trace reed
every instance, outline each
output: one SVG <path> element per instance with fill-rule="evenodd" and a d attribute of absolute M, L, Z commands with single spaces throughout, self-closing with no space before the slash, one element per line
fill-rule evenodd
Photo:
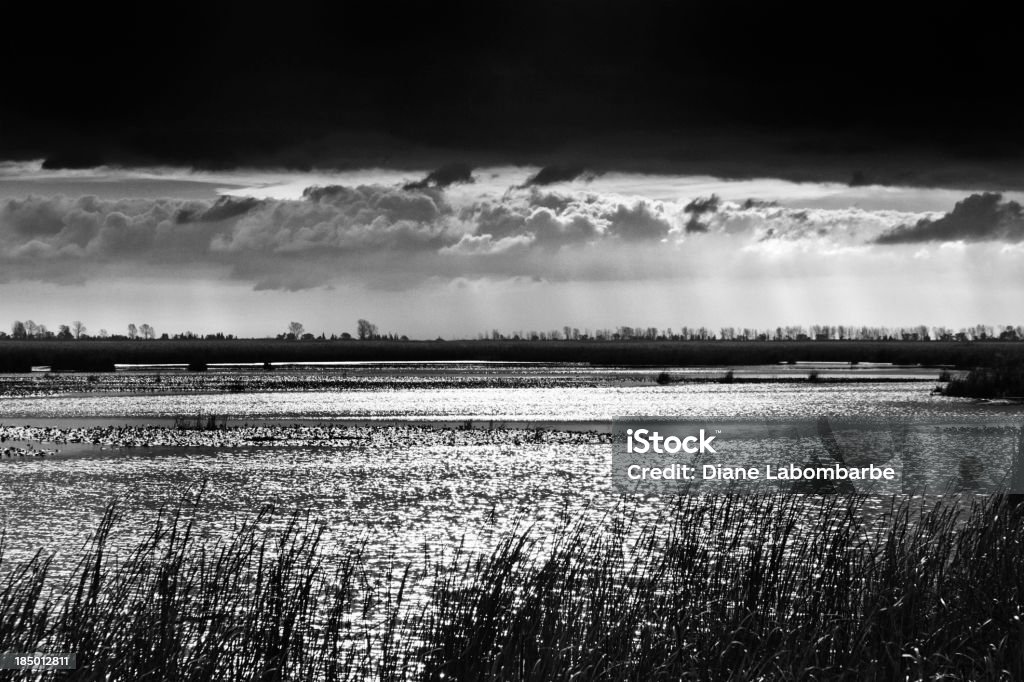
<path fill-rule="evenodd" d="M 111 532 L 121 521 L 116 505 L 109 508 L 69 579 L 56 580 L 52 558 L 40 553 L 23 567 L 0 564 L 0 651 L 76 651 L 80 667 L 66 679 L 141 680 L 505 680 L 1012 679 L 1024 677 L 1024 571 L 1024 508 L 1003 496 L 949 500 L 896 499 L 881 513 L 867 513 L 863 497 L 772 496 L 684 497 L 654 520 L 643 521 L 628 504 L 596 521 L 577 520 L 551 538 L 518 524 L 486 556 L 460 552 L 425 577 L 401 565 L 377 588 L 365 578 L 361 545 L 324 548 L 324 526 L 301 514 L 279 519 L 266 510 L 246 521 L 226 540 L 202 538 L 193 510 L 164 512 L 136 547 L 114 551 Z M 414 581 L 429 581 L 425 599 L 409 598 Z"/>

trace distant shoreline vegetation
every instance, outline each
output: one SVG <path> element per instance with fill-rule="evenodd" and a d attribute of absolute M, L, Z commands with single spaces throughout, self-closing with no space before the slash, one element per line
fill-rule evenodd
<path fill-rule="evenodd" d="M 635 327 L 625 326 L 593 329 L 565 326 L 559 329 L 504 332 L 496 329 L 480 333 L 475 337 L 459 337 L 453 340 L 467 340 L 502 342 L 544 341 L 601 342 L 617 341 L 630 342 L 707 342 L 722 341 L 729 342 L 892 341 L 915 342 L 920 341 L 957 342 L 1024 341 L 1024 325 L 1002 327 L 979 324 L 957 329 L 942 326 L 930 327 L 925 325 L 892 327 L 842 325 L 780 326 L 772 328 L 722 327 L 718 329 L 684 326 L 680 328 Z M 93 333 L 80 321 L 59 325 L 57 332 L 31 320 L 12 322 L 10 334 L 0 329 L 0 340 L 77 341 L 95 340 L 114 341 L 142 340 L 185 341 L 279 340 L 292 341 L 415 341 L 407 336 L 392 332 L 382 332 L 377 325 L 360 318 L 357 322 L 355 336 L 347 332 L 316 335 L 306 330 L 302 322 L 290 322 L 285 331 L 272 337 L 245 339 L 230 333 L 219 332 L 203 334 L 190 331 L 160 334 L 149 324 L 128 324 L 124 334 L 108 332 L 105 328 Z"/>
<path fill-rule="evenodd" d="M 964 376 L 952 379 L 943 389 L 942 394 L 951 397 L 965 397 L 983 399 L 1012 399 L 1024 401 L 1024 364 L 1019 356 L 1012 359 L 999 356 L 988 366 L 974 368 Z"/>
<path fill-rule="evenodd" d="M 113 372 L 115 364 L 179 364 L 196 368 L 223 363 L 272 363 L 361 361 L 365 362 L 486 361 L 572 363 L 664 367 L 769 365 L 800 362 L 889 363 L 899 365 L 945 366 L 965 369 L 1002 366 L 1010 368 L 1024 366 L 1024 343 L 1017 341 L 942 342 L 938 341 L 695 341 L 499 340 L 419 341 L 378 339 L 364 340 L 198 339 L 187 340 L 123 339 L 58 341 L 54 340 L 0 340 L 0 372 L 29 372 L 33 366 L 47 366 L 57 371 Z"/>

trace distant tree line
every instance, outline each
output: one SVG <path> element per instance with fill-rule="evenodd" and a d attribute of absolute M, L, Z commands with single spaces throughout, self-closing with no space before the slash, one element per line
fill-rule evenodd
<path fill-rule="evenodd" d="M 726 327 L 717 328 L 683 326 L 677 331 L 671 328 L 619 326 L 615 328 L 583 329 L 567 326 L 546 331 L 518 331 L 505 333 L 496 329 L 477 335 L 480 340 L 539 341 L 561 340 L 574 341 L 830 341 L 930 341 L 960 342 L 993 340 L 1008 341 L 1024 341 L 1024 325 L 999 327 L 980 324 L 963 328 L 917 326 L 900 327 L 828 325 L 792 326 L 769 328 L 748 328 Z"/>
<path fill-rule="evenodd" d="M 137 339 L 148 340 L 156 338 L 156 332 L 150 324 L 142 324 L 137 326 L 133 323 L 128 325 L 126 334 L 111 334 L 105 329 L 101 329 L 94 335 L 90 335 L 86 326 L 83 322 L 76 320 L 69 325 L 61 324 L 55 333 L 43 324 L 38 324 L 31 320 L 15 320 L 11 325 L 11 330 L 10 334 L 0 331 L 0 340 L 53 340 L 64 341 L 98 339 L 123 340 L 133 340 Z M 166 333 L 163 338 L 167 338 Z"/>
<path fill-rule="evenodd" d="M 125 334 L 111 334 L 102 328 L 94 335 L 90 335 L 85 324 L 77 320 L 68 325 L 59 325 L 57 332 L 50 331 L 45 325 L 38 324 L 31 320 L 16 320 L 12 324 L 10 333 L 0 331 L 0 340 L 53 340 L 64 341 L 98 339 L 121 340 L 151 340 L 157 338 L 157 333 L 151 325 L 131 323 L 127 325 Z M 328 336 L 323 332 L 318 336 L 306 331 L 302 323 L 293 321 L 288 324 L 286 331 L 275 337 L 280 340 L 299 340 L 303 341 L 324 340 L 383 340 L 408 341 L 408 336 L 391 333 L 382 333 L 376 325 L 365 319 L 358 319 L 355 338 L 350 332 L 335 333 Z M 186 331 L 170 335 L 165 333 L 158 337 L 162 340 L 236 340 L 236 335 L 221 332 L 202 334 Z"/>
<path fill-rule="evenodd" d="M 333 334 L 328 338 L 323 332 L 318 336 L 305 331 L 304 325 L 299 322 L 290 322 L 286 332 L 276 335 L 278 340 L 299 341 L 352 340 L 353 336 L 349 333 Z M 356 329 L 356 338 L 360 340 L 375 340 L 406 341 L 410 340 L 407 336 L 393 333 L 381 333 L 376 325 L 364 319 L 358 319 Z"/>
<path fill-rule="evenodd" d="M 783 326 L 773 328 L 725 327 L 717 328 L 683 326 L 677 330 L 669 328 L 620 326 L 594 329 L 565 326 L 560 329 L 505 332 L 496 329 L 477 335 L 480 340 L 503 341 L 831 341 L 936 341 L 948 342 L 1001 341 L 1024 341 L 1024 325 L 1002 327 L 979 324 L 971 327 L 930 327 L 923 325 L 904 327 L 837 325 Z M 83 322 L 77 320 L 68 325 L 59 325 L 56 332 L 31 320 L 12 322 L 10 334 L 0 330 L 0 340 L 46 340 L 69 341 L 95 339 L 124 340 L 152 340 L 158 338 L 155 329 L 149 324 L 128 324 L 125 334 L 112 334 L 103 328 L 92 336 Z M 348 332 L 316 335 L 306 331 L 303 323 L 291 321 L 284 332 L 276 335 L 277 340 L 300 341 L 357 340 L 409 341 L 408 336 L 392 333 L 382 333 L 376 325 L 365 319 L 358 319 L 354 336 Z M 158 337 L 162 340 L 236 340 L 236 335 L 221 332 L 202 334 L 187 331 L 170 335 L 165 333 Z"/>

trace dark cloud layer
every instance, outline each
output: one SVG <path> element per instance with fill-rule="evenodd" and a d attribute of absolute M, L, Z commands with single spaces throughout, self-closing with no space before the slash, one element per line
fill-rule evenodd
<path fill-rule="evenodd" d="M 1001 195 L 996 193 L 973 194 L 957 203 L 952 211 L 935 220 L 923 219 L 913 225 L 901 226 L 879 237 L 876 241 L 880 244 L 894 244 L 954 241 L 996 241 L 1017 242 L 1024 241 L 1024 211 L 1020 203 L 1010 200 L 1005 202 Z"/>
<path fill-rule="evenodd" d="M 523 0 L 462 1 L 429 3 L 348 3 L 287 12 L 256 12 L 243 5 L 221 4 L 152 15 L 111 5 L 81 4 L 55 12 L 47 4 L 23 3 L 5 9 L 5 25 L 46 29 L 8 31 L 0 45 L 7 94 L 0 117 L 0 158 L 46 158 L 48 167 L 156 164 L 202 167 L 287 166 L 295 168 L 369 166 L 409 167 L 410 159 L 436 164 L 445 158 L 586 168 L 687 168 L 731 177 L 763 172 L 846 180 L 857 170 L 873 182 L 949 183 L 1019 178 L 1024 122 L 1010 97 L 1018 77 L 1019 24 L 1009 9 L 979 6 L 949 14 L 921 6 L 866 0 L 832 15 L 809 3 L 747 3 L 741 8 L 718 2 L 550 2 Z"/>

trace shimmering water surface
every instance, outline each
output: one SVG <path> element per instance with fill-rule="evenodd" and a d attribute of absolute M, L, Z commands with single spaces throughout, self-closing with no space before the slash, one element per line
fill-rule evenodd
<path fill-rule="evenodd" d="M 178 391 L 171 393 L 69 393 L 38 397 L 11 397 L 0 399 L 0 418 L 8 421 L 20 418 L 164 418 L 198 413 L 222 415 L 236 420 L 343 419 L 397 419 L 423 421 L 456 419 L 559 422 L 606 421 L 618 416 L 717 417 L 786 417 L 824 414 L 902 416 L 990 415 L 998 407 L 931 395 L 932 383 L 919 381 L 901 381 L 842 383 L 781 382 L 777 383 L 683 383 L 661 386 L 651 382 L 622 382 L 597 370 L 590 386 L 560 384 L 533 386 L 468 387 L 394 388 L 373 384 L 358 389 L 294 390 L 228 392 Z"/>
<path fill-rule="evenodd" d="M 5 376 L 0 382 L 10 390 L 0 400 L 0 423 L 66 426 L 82 419 L 97 425 L 127 419 L 166 424 L 176 416 L 202 414 L 223 416 L 229 423 L 348 422 L 354 437 L 326 442 L 311 437 L 288 444 L 271 441 L 261 445 L 119 447 L 94 445 L 63 446 L 59 456 L 0 459 L 0 513 L 7 532 L 8 556 L 23 557 L 40 547 L 75 555 L 110 499 L 121 498 L 124 517 L 118 536 L 126 541 L 145 529 L 152 514 L 205 484 L 205 492 L 195 513 L 203 533 L 228 535 L 238 519 L 270 503 L 283 512 L 302 509 L 327 522 L 334 543 L 366 542 L 371 562 L 434 560 L 461 543 L 482 550 L 518 517 L 536 525 L 538 532 L 553 532 L 566 518 L 605 513 L 617 502 L 609 481 L 611 449 L 600 435 L 569 435 L 533 430 L 538 425 L 607 432 L 607 422 L 618 415 L 702 418 L 801 417 L 822 415 L 873 416 L 949 422 L 1023 419 L 1024 408 L 933 396 L 935 370 L 912 368 L 830 368 L 852 383 L 808 382 L 797 375 L 807 367 L 755 368 L 748 377 L 783 377 L 787 382 L 655 384 L 656 369 L 473 364 L 448 367 L 376 365 L 358 368 L 295 368 L 266 373 L 242 368 L 199 375 L 156 370 L 89 377 Z M 472 420 L 477 427 L 470 435 L 435 423 Z M 714 374 L 720 370 L 676 368 L 673 374 Z"/>

